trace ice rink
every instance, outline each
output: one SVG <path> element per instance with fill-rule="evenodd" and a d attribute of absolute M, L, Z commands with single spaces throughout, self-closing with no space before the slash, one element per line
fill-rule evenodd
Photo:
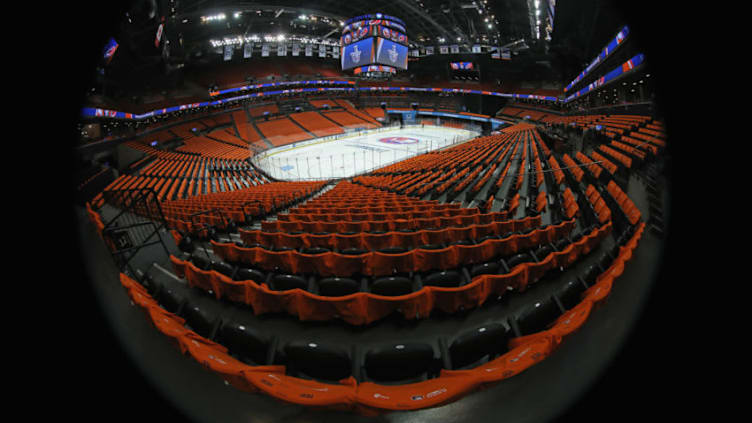
<path fill-rule="evenodd" d="M 270 176 L 282 180 L 310 180 L 348 177 L 383 167 L 401 160 L 458 143 L 478 136 L 477 132 L 455 128 L 415 125 L 402 128 L 381 128 L 369 131 L 310 140 L 271 149 L 253 157 L 253 161 Z"/>

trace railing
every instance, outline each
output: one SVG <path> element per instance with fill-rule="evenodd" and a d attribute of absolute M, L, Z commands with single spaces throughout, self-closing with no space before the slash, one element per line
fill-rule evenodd
<path fill-rule="evenodd" d="M 169 258 L 169 252 L 159 233 L 166 226 L 163 212 L 155 191 L 150 188 L 140 189 L 118 190 L 103 192 L 103 198 L 105 203 L 120 209 L 119 213 L 104 225 L 102 232 L 110 247 L 113 257 L 121 272 L 128 268 L 132 274 L 136 274 L 130 266 L 131 261 L 143 248 L 153 245 L 161 245 L 165 253 L 165 259 Z"/>

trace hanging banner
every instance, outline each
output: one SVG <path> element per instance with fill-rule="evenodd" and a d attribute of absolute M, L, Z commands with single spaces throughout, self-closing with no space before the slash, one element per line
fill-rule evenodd
<path fill-rule="evenodd" d="M 277 55 L 280 56 L 287 56 L 287 45 L 284 43 L 280 44 L 278 44 L 277 51 Z"/>
<path fill-rule="evenodd" d="M 442 54 L 448 54 L 448 47 L 446 46 L 440 46 L 439 49 L 439 53 Z"/>
<path fill-rule="evenodd" d="M 332 57 L 335 58 L 339 58 L 340 56 L 340 49 L 336 47 L 333 47 L 332 50 Z"/>
<path fill-rule="evenodd" d="M 419 51 L 420 50 L 416 49 L 410 51 L 410 56 L 413 57 L 418 57 L 420 56 Z"/>
<path fill-rule="evenodd" d="M 434 53 L 434 47 L 432 46 L 425 48 L 425 54 L 428 55 L 433 55 Z"/>
<path fill-rule="evenodd" d="M 482 52 L 481 45 L 477 45 L 477 44 L 472 46 L 472 52 L 475 53 L 480 53 Z"/>
<path fill-rule="evenodd" d="M 451 48 L 451 53 L 454 54 L 459 53 L 459 46 L 457 45 L 451 45 L 450 50 Z"/>
<path fill-rule="evenodd" d="M 292 48 L 292 56 L 299 56 L 300 50 L 300 44 L 298 43 L 293 43 Z"/>
<path fill-rule="evenodd" d="M 305 56 L 310 57 L 313 55 L 313 45 L 311 44 L 307 44 L 305 47 Z"/>
<path fill-rule="evenodd" d="M 266 44 L 266 43 L 262 45 L 262 57 L 267 57 L 269 56 L 270 48 L 269 44 Z"/>
<path fill-rule="evenodd" d="M 224 48 L 224 61 L 228 61 L 231 60 L 233 52 L 233 46 L 231 45 L 225 45 Z"/>
<path fill-rule="evenodd" d="M 246 59 L 252 57 L 253 45 L 253 43 L 252 42 L 248 42 L 244 44 L 244 46 L 243 57 Z"/>
<path fill-rule="evenodd" d="M 164 25 L 163 23 L 160 23 L 157 30 L 155 38 L 155 47 L 157 47 L 158 48 L 162 37 Z"/>
<path fill-rule="evenodd" d="M 319 45 L 319 57 L 322 58 L 326 57 L 326 46 L 324 45 Z"/>

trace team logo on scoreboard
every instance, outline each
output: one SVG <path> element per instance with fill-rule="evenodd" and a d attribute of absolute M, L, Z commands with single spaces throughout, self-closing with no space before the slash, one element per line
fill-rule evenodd
<path fill-rule="evenodd" d="M 393 43 L 392 47 L 388 52 L 390 60 L 392 63 L 396 63 L 398 59 L 399 55 L 399 54 L 396 49 L 396 45 L 394 44 Z"/>
<path fill-rule="evenodd" d="M 378 141 L 385 143 L 402 145 L 409 144 L 415 144 L 419 142 L 419 140 L 415 138 L 395 136 L 393 137 L 380 138 Z"/>
<path fill-rule="evenodd" d="M 351 59 L 354 63 L 356 63 L 360 61 L 361 54 L 362 52 L 358 49 L 358 45 L 355 45 L 352 52 L 350 53 Z"/>

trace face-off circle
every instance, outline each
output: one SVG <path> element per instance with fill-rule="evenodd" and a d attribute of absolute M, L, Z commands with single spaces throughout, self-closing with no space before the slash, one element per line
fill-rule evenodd
<path fill-rule="evenodd" d="M 393 136 L 395 137 L 391 137 L 381 138 L 377 141 L 390 144 L 397 144 L 401 145 L 410 144 L 417 144 L 420 140 L 415 138 L 407 137 Z"/>

